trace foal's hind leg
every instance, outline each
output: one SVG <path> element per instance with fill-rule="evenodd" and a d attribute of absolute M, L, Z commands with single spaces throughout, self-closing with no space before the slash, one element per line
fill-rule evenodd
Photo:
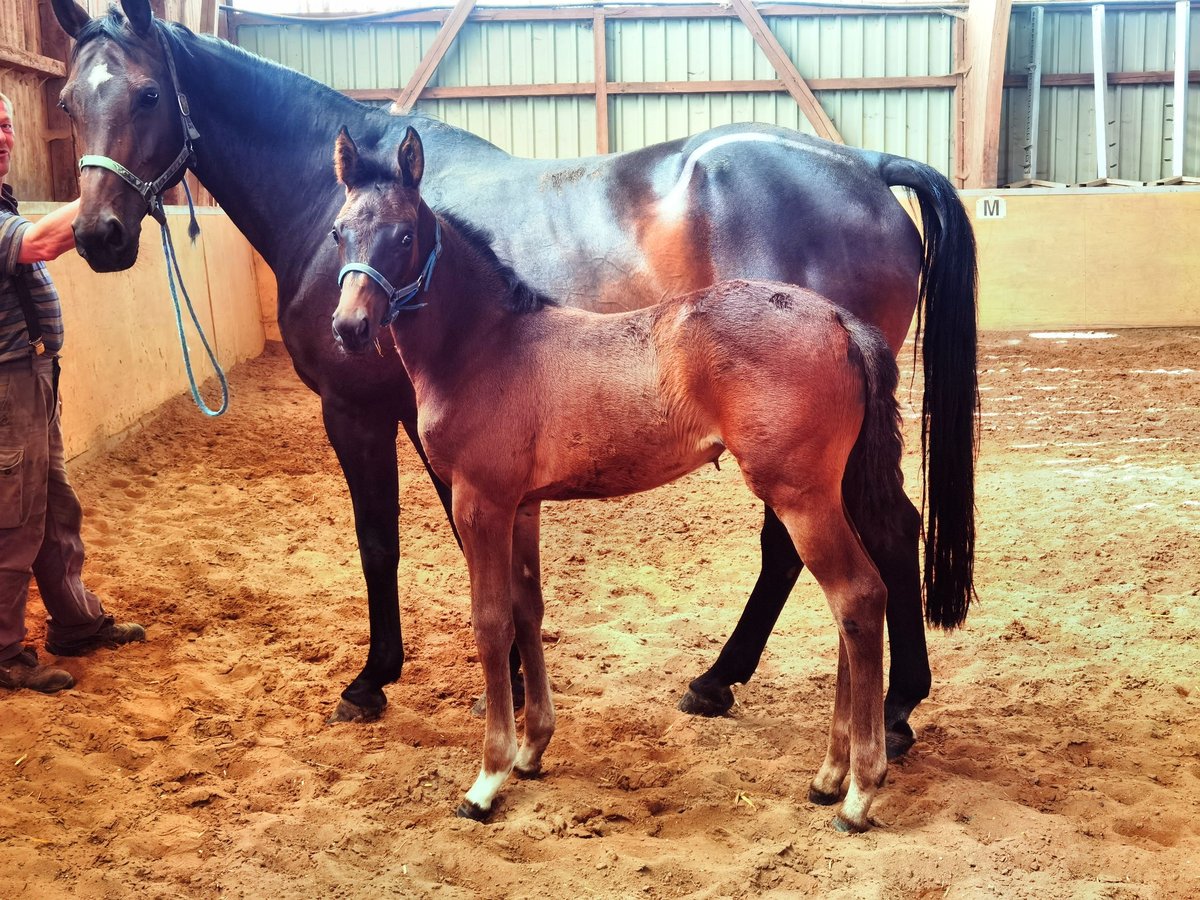
<path fill-rule="evenodd" d="M 887 597 L 885 587 L 842 508 L 839 489 L 820 499 L 811 492 L 796 497 L 794 504 L 773 500 L 773 504 L 792 537 L 798 550 L 825 593 L 839 631 L 839 661 L 834 713 L 826 758 L 811 786 L 810 797 L 823 803 L 836 797 L 848 771 L 851 780 L 834 825 L 839 830 L 865 830 L 869 825 L 869 808 L 886 775 L 887 763 L 883 725 L 883 629 Z"/>
<path fill-rule="evenodd" d="M 522 778 L 536 777 L 540 771 L 541 758 L 553 734 L 555 723 L 555 714 L 548 676 L 545 665 L 542 632 L 544 605 L 540 579 L 540 503 L 527 503 L 518 509 L 513 534 L 512 577 L 513 614 L 516 631 L 516 642 L 527 669 L 527 702 L 524 719 L 524 736 L 514 764 L 515 773 Z"/>

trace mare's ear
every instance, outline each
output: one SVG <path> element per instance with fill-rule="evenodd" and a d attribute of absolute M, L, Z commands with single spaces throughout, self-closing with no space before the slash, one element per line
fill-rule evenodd
<path fill-rule="evenodd" d="M 148 34 L 152 24 L 153 16 L 149 0 L 121 0 L 121 6 L 134 32 L 143 37 Z"/>
<path fill-rule="evenodd" d="M 356 185 L 359 157 L 357 147 L 351 138 L 344 124 L 339 130 L 335 143 L 334 152 L 334 168 L 339 182 L 348 188 Z"/>
<path fill-rule="evenodd" d="M 409 125 L 399 146 L 397 157 L 397 168 L 404 188 L 418 188 L 423 174 L 424 165 L 423 146 L 417 131 Z"/>
<path fill-rule="evenodd" d="M 90 20 L 90 16 L 87 11 L 74 0 L 52 0 L 53 10 L 60 25 L 69 36 L 74 38 L 79 32 Z"/>

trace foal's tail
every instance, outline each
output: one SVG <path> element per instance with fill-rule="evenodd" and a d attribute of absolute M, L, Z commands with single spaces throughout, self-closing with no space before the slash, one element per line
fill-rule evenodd
<path fill-rule="evenodd" d="M 884 335 L 876 328 L 839 310 L 838 318 L 850 337 L 851 354 L 863 375 L 865 384 L 865 406 L 863 423 L 849 457 L 843 480 L 843 498 L 853 523 L 870 545 L 897 541 L 900 537 L 901 521 L 899 515 L 907 501 L 903 492 L 901 419 L 896 395 L 898 367 Z"/>
<path fill-rule="evenodd" d="M 927 622 L 950 630 L 962 624 L 973 596 L 974 512 L 974 468 L 978 445 L 979 398 L 976 368 L 976 304 L 977 282 L 976 248 L 971 225 L 951 182 L 931 167 L 908 159 L 884 155 L 879 174 L 889 186 L 902 186 L 913 191 L 919 198 L 924 242 L 917 311 L 917 342 L 921 344 L 924 373 L 924 393 L 922 405 L 922 475 L 926 506 L 924 582 Z"/>

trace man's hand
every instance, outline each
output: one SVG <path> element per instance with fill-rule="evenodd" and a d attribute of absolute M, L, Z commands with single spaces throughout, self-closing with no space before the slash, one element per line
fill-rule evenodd
<path fill-rule="evenodd" d="M 79 211 L 80 201 L 77 199 L 43 216 L 25 231 L 18 256 L 18 263 L 44 262 L 55 259 L 75 246 L 74 237 L 71 225 Z"/>

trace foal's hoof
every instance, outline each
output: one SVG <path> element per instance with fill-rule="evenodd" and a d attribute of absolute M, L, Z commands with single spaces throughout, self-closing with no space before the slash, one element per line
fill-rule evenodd
<path fill-rule="evenodd" d="M 492 811 L 489 809 L 485 809 L 468 800 L 464 799 L 454 812 L 457 817 L 469 819 L 475 821 L 482 822 L 486 821 Z"/>
<path fill-rule="evenodd" d="M 694 681 L 678 704 L 678 709 L 688 714 L 706 717 L 718 717 L 726 715 L 734 704 L 734 696 L 729 686 L 719 685 L 714 687 L 698 686 Z"/>
<path fill-rule="evenodd" d="M 888 726 L 885 735 L 887 760 L 893 760 L 904 756 L 915 743 L 915 734 L 907 722 L 899 721 Z"/>
<path fill-rule="evenodd" d="M 540 779 L 543 774 L 540 764 L 527 769 L 524 769 L 514 766 L 513 773 L 518 779 L 525 780 L 533 780 Z"/>
<path fill-rule="evenodd" d="M 808 798 L 812 803 L 823 806 L 830 806 L 836 804 L 840 799 L 840 793 L 827 793 L 810 786 L 808 794 Z"/>
<path fill-rule="evenodd" d="M 333 714 L 325 721 L 328 725 L 352 722 L 370 722 L 378 720 L 381 716 L 384 707 L 372 708 L 364 707 L 342 698 Z"/>
<path fill-rule="evenodd" d="M 833 829 L 842 833 L 862 833 L 868 830 L 869 825 L 865 823 L 859 824 L 852 822 L 838 814 L 834 816 L 830 823 Z"/>

